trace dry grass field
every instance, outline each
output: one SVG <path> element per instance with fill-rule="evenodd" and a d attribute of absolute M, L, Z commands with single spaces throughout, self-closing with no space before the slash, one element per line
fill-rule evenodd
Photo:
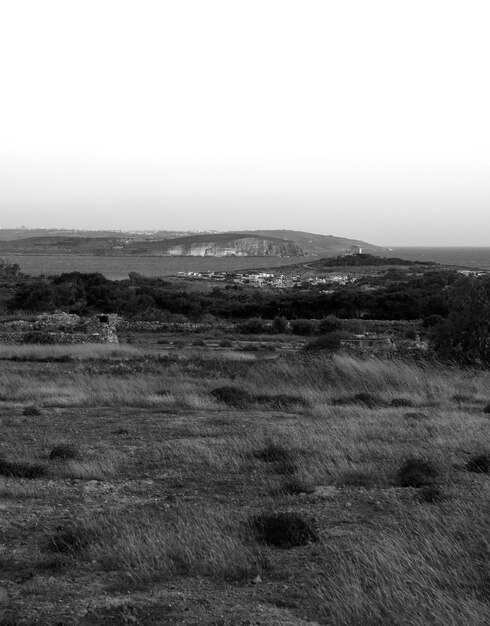
<path fill-rule="evenodd" d="M 0 507 L 2 515 L 0 553 L 0 625 L 84 625 L 121 624 L 252 625 L 482 625 L 490 623 L 489 488 L 490 373 L 423 363 L 372 359 L 296 357 L 244 360 L 224 359 L 218 352 L 190 350 L 170 355 L 132 346 L 0 347 Z"/>

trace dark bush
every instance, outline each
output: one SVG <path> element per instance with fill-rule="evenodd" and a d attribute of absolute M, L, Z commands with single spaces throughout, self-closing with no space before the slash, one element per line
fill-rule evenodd
<path fill-rule="evenodd" d="M 250 393 L 243 389 L 232 385 L 217 388 L 212 391 L 211 394 L 215 399 L 229 406 L 237 408 L 242 408 L 247 406 L 251 403 L 253 399 Z"/>
<path fill-rule="evenodd" d="M 466 469 L 471 472 L 478 473 L 483 473 L 488 474 L 490 471 L 490 454 L 480 454 L 482 455 L 472 456 L 466 465 Z"/>
<path fill-rule="evenodd" d="M 303 351 L 310 352 L 323 350 L 328 351 L 339 351 L 341 344 L 341 340 L 351 338 L 350 334 L 343 331 L 333 331 L 313 339 L 303 346 Z"/>
<path fill-rule="evenodd" d="M 417 495 L 419 500 L 426 503 L 430 504 L 440 502 L 446 499 L 446 497 L 442 490 L 436 485 L 432 484 L 423 487 L 419 490 Z"/>
<path fill-rule="evenodd" d="M 281 513 L 266 514 L 255 516 L 251 521 L 252 527 L 256 534 L 258 540 L 262 541 L 267 544 L 286 549 L 318 541 L 318 535 L 313 523 L 309 520 L 294 512 L 285 512 Z"/>
<path fill-rule="evenodd" d="M 294 461 L 294 457 L 290 450 L 280 445 L 269 442 L 264 448 L 254 453 L 254 456 L 262 461 L 269 463 L 277 463 L 292 462 Z"/>
<path fill-rule="evenodd" d="M 463 402 L 468 402 L 472 400 L 473 399 L 472 396 L 470 396 L 466 394 L 454 394 L 452 397 L 453 401 L 460 403 Z"/>
<path fill-rule="evenodd" d="M 382 407 L 387 405 L 386 401 L 373 394 L 366 392 L 362 392 L 357 394 L 353 396 L 354 401 L 359 404 L 368 408 L 377 408 Z"/>
<path fill-rule="evenodd" d="M 390 405 L 393 407 L 411 407 L 414 405 L 412 400 L 405 398 L 395 398 L 391 400 Z"/>
<path fill-rule="evenodd" d="M 437 478 L 439 473 L 436 467 L 431 462 L 418 458 L 409 458 L 400 468 L 397 475 L 397 482 L 402 487 L 411 487 L 418 488 L 433 484 Z"/>
<path fill-rule="evenodd" d="M 289 329 L 289 325 L 288 320 L 284 317 L 280 316 L 276 316 L 273 321 L 272 325 L 272 329 L 273 333 L 278 334 L 283 334 L 287 333 Z"/>
<path fill-rule="evenodd" d="M 379 408 L 388 406 L 388 403 L 384 400 L 373 394 L 366 392 L 362 392 L 351 396 L 347 396 L 336 398 L 332 401 L 334 405 L 341 405 L 358 404 L 367 408 Z"/>
<path fill-rule="evenodd" d="M 44 466 L 35 464 L 28 464 L 20 462 L 11 462 L 0 459 L 0 475 L 8 477 L 34 479 L 45 475 L 46 471 Z"/>
<path fill-rule="evenodd" d="M 318 329 L 321 334 L 327 334 L 336 331 L 340 330 L 342 326 L 342 321 L 335 316 L 330 315 L 320 321 Z"/>
<path fill-rule="evenodd" d="M 126 428 L 122 427 L 113 432 L 115 433 L 113 434 L 122 435 L 129 435 L 130 433 L 130 431 Z"/>
<path fill-rule="evenodd" d="M 51 333 L 43 331 L 30 331 L 24 335 L 23 339 L 23 343 L 34 344 L 52 345 L 58 343 L 55 335 Z"/>
<path fill-rule="evenodd" d="M 383 407 L 387 406 L 387 402 L 381 398 L 372 394 L 372 393 L 363 392 L 361 393 L 357 393 L 353 396 L 343 396 L 339 398 L 334 398 L 331 403 L 341 406 L 347 404 L 359 404 L 369 409 L 374 409 Z"/>
<path fill-rule="evenodd" d="M 23 416 L 40 416 L 41 414 L 40 410 L 35 406 L 34 405 L 30 405 L 26 407 L 25 407 L 23 411 Z"/>
<path fill-rule="evenodd" d="M 490 404 L 489 404 L 484 407 L 483 412 L 487 414 L 490 414 Z"/>
<path fill-rule="evenodd" d="M 60 444 L 52 449 L 49 455 L 49 459 L 52 461 L 61 461 L 74 460 L 79 458 L 80 456 L 78 449 L 74 446 L 70 444 Z"/>
<path fill-rule="evenodd" d="M 233 342 L 228 339 L 222 339 L 224 340 L 220 340 L 218 346 L 224 348 L 229 348 L 233 347 Z"/>
<path fill-rule="evenodd" d="M 314 321 L 305 319 L 298 319 L 290 322 L 291 332 L 296 335 L 306 336 L 315 334 L 316 329 L 316 325 Z"/>

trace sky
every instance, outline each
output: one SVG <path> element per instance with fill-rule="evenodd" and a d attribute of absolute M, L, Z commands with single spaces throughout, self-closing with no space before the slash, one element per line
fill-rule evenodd
<path fill-rule="evenodd" d="M 0 228 L 27 227 L 114 229 L 223 230 L 282 228 L 348 237 L 388 246 L 490 246 L 490 82 L 488 78 L 490 2 L 469 0 L 332 0 L 17 0 L 0 3 Z"/>

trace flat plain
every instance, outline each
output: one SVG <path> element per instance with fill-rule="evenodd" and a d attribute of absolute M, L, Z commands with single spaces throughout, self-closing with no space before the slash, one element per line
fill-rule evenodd
<path fill-rule="evenodd" d="M 243 624 L 481 625 L 490 623 L 488 434 L 489 374 L 430 363 L 346 356 L 311 356 L 277 350 L 233 359 L 231 350 L 216 351 L 205 337 L 198 348 L 188 342 L 169 351 L 151 343 L 114 346 L 2 346 L 0 352 L 0 440 L 1 576 L 2 624 L 188 624 L 228 625 Z"/>

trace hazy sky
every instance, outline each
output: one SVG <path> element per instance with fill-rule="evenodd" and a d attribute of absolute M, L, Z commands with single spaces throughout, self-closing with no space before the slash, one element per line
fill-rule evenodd
<path fill-rule="evenodd" d="M 356 238 L 383 245 L 490 245 L 490 36 L 490 2 L 466 0 L 294 0 L 8 0 L 0 4 L 0 226 L 136 229 L 200 229 L 289 228 Z"/>

